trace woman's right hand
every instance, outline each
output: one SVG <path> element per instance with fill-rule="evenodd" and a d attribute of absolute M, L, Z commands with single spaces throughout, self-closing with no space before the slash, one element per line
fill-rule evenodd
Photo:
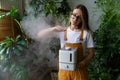
<path fill-rule="evenodd" d="M 68 28 L 64 27 L 61 26 L 57 25 L 56 25 L 56 26 L 52 28 L 52 31 L 59 32 L 64 31 Z"/>
<path fill-rule="evenodd" d="M 57 26 L 46 29 L 39 31 L 37 35 L 39 37 L 37 38 L 42 38 L 46 36 L 46 38 L 49 34 L 49 37 L 52 36 L 50 37 L 55 36 L 57 36 L 53 33 L 55 32 L 59 32 L 64 31 L 68 28 L 64 27 L 57 25 Z"/>

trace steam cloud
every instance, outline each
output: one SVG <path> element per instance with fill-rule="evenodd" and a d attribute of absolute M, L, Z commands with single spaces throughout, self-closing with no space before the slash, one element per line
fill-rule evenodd
<path fill-rule="evenodd" d="M 57 68 L 58 67 L 58 63 L 57 59 L 58 60 L 55 56 L 57 55 L 52 53 L 56 53 L 57 52 L 53 52 L 50 50 L 51 46 L 53 50 L 53 47 L 59 46 L 59 42 L 55 37 L 54 39 L 51 35 L 50 39 L 44 40 L 44 42 L 40 42 L 43 41 L 37 36 L 38 32 L 39 32 L 47 28 L 54 27 L 52 26 L 56 24 L 60 24 L 60 23 L 56 21 L 58 20 L 53 20 L 52 16 L 49 15 L 48 17 L 44 17 L 40 16 L 36 17 L 34 15 L 34 10 L 29 6 L 29 2 L 32 0 L 25 0 L 25 9 L 27 16 L 25 16 L 21 22 L 20 21 L 22 28 L 27 36 L 35 41 L 35 42 L 30 45 L 29 46 L 28 48 L 24 53 L 28 54 L 26 55 L 26 59 L 30 60 L 34 60 L 33 63 L 29 64 L 29 69 L 28 74 L 29 80 L 50 80 L 50 75 L 51 67 L 53 67 Z M 9 73 L 3 73 L 0 69 L 0 80 L 8 80 L 9 77 L 11 77 L 7 74 Z M 51 41 L 55 43 L 52 44 L 49 44 Z"/>
<path fill-rule="evenodd" d="M 39 32 L 47 28 L 53 27 L 50 24 L 55 22 L 52 22 L 51 16 L 47 17 L 48 18 L 40 16 L 36 17 L 34 17 L 34 13 L 33 9 L 29 6 L 29 1 L 31 0 L 26 0 L 26 11 L 28 15 L 26 17 L 25 16 L 21 22 L 22 27 L 26 34 L 28 36 L 34 40 L 36 41 L 30 46 L 30 47 L 27 52 L 29 54 L 28 57 L 28 58 L 34 54 L 37 55 L 38 59 L 35 62 L 35 63 L 37 67 L 35 69 L 33 65 L 32 68 L 33 68 L 30 73 L 33 73 L 28 75 L 32 76 L 30 80 L 48 80 L 44 78 L 50 75 L 45 76 L 47 75 L 46 74 L 50 72 L 49 66 L 50 67 L 57 67 L 57 59 L 55 58 L 55 54 L 53 54 L 53 51 L 52 53 L 49 47 L 49 45 L 50 47 L 49 42 L 53 39 L 45 40 L 44 44 L 43 42 L 39 42 L 42 40 L 37 37 L 38 32 Z M 41 72 L 38 76 L 37 71 L 38 70 Z M 59 43 L 58 42 L 54 42 L 55 45 Z"/>

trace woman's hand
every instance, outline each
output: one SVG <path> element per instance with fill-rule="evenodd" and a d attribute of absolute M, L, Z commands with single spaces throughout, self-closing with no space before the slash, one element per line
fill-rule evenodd
<path fill-rule="evenodd" d="M 39 38 L 41 38 L 54 37 L 57 35 L 54 33 L 58 32 L 65 31 L 67 28 L 57 25 L 57 26 L 49 28 L 39 31 L 37 35 L 39 40 Z"/>
<path fill-rule="evenodd" d="M 78 68 L 83 67 L 87 64 L 86 63 L 82 61 L 79 63 L 78 64 L 77 68 L 78 66 Z"/>
<path fill-rule="evenodd" d="M 94 55 L 94 49 L 92 48 L 88 48 L 88 54 L 78 65 L 78 67 L 85 66 L 88 62 L 89 64 L 89 62 L 92 58 Z"/>
<path fill-rule="evenodd" d="M 54 27 L 53 26 L 52 31 L 59 32 L 64 31 L 68 28 L 64 27 L 58 25 Z"/>

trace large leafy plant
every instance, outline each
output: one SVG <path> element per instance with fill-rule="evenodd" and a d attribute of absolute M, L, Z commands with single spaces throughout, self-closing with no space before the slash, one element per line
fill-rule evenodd
<path fill-rule="evenodd" d="M 62 19 L 63 22 L 63 20 L 67 21 L 69 14 L 70 10 L 71 10 L 68 3 L 67 4 L 67 0 L 31 0 L 30 3 L 30 5 L 33 9 L 35 13 L 33 14 L 36 16 L 40 14 L 45 14 L 43 15 L 48 16 L 50 14 L 56 18 L 56 19 L 60 19 L 58 18 Z"/>
<path fill-rule="evenodd" d="M 102 12 L 101 19 L 101 23 L 98 29 L 99 30 L 96 30 L 94 34 L 95 48 L 95 56 L 91 63 L 91 66 L 93 67 L 89 67 L 90 75 L 90 79 L 93 80 L 119 80 L 120 73 L 119 75 L 120 70 L 120 66 L 119 62 L 120 58 L 120 12 L 119 8 L 120 4 L 119 0 L 114 1 L 110 0 L 97 0 L 96 5 L 97 3 L 98 8 L 100 8 Z"/>
<path fill-rule="evenodd" d="M 19 36 L 17 36 L 15 40 L 12 38 L 8 37 L 3 41 L 0 42 L 0 68 L 2 68 L 4 72 L 5 71 L 6 71 L 10 73 L 10 80 L 27 80 L 27 69 L 26 69 L 27 67 L 25 61 L 25 53 L 23 51 L 27 48 L 26 45 L 26 41 Z"/>

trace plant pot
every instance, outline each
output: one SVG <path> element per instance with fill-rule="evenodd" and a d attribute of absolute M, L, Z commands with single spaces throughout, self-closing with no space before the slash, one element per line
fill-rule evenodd
<path fill-rule="evenodd" d="M 14 38 L 19 34 L 20 34 L 20 32 L 18 28 L 19 28 L 17 24 L 14 19 L 10 16 L 6 16 L 0 19 L 0 41 L 3 40 L 8 36 Z M 6 10 L 2 10 L 2 11 L 7 12 Z M 0 13 L 0 15 L 1 15 L 1 14 Z"/>

